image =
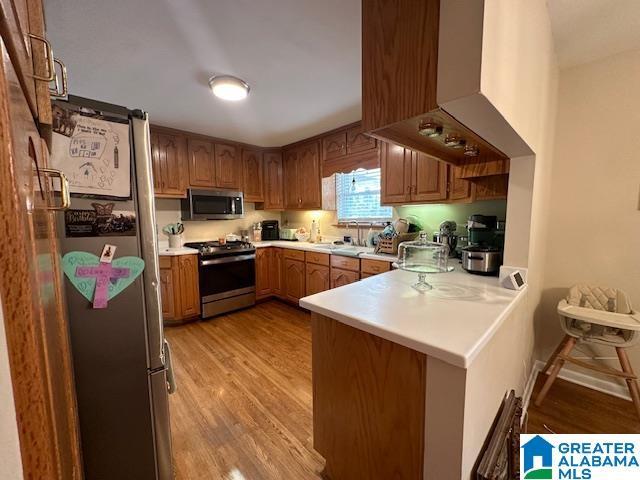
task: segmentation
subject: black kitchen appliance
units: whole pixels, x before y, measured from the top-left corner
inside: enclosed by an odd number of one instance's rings
[[[262,230],[262,240],[264,241],[279,240],[279,224],[278,220],[265,220],[261,222]]]
[[[255,248],[250,242],[238,241],[227,242],[223,245],[216,241],[186,243],[185,246],[197,249],[199,258],[198,267],[202,312],[202,318],[207,318],[227,312],[255,305]]]
[[[497,275],[502,264],[504,237],[504,230],[498,230],[498,222],[496,216],[489,216],[476,214],[470,216],[467,223],[469,245],[461,250],[461,261],[463,269],[471,273],[485,275]],[[503,226],[505,222],[501,222]]]
[[[243,193],[231,191],[223,189],[188,189],[187,198],[181,200],[182,220],[219,220],[243,218],[244,212]]]

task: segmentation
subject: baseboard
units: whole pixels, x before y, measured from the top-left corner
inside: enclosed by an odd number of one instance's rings
[[[536,380],[538,374],[545,365],[539,366],[538,367],[537,362],[535,362],[530,375],[525,386],[523,393],[523,413],[522,418],[524,419],[530,403],[531,397]]]
[[[596,378],[590,375],[573,370],[563,368],[559,373],[558,378],[608,394],[630,401],[631,399],[627,387],[614,382]],[[545,365],[544,361],[536,360],[527,388],[532,381],[534,384],[538,373],[541,372]],[[527,401],[528,407],[528,398],[524,397]],[[532,394],[529,391],[529,396]]]

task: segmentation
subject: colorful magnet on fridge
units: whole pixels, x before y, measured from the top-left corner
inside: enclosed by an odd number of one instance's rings
[[[62,260],[63,269],[72,284],[87,300],[92,301],[94,308],[106,308],[109,300],[113,298],[133,283],[133,282],[144,270],[144,260],[138,257],[129,256],[113,259],[111,263],[101,262],[99,257],[89,252],[75,251],[65,254]]]

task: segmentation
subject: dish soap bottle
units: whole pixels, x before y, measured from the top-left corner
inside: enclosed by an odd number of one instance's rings
[[[312,222],[310,231],[310,235],[309,242],[314,243],[318,242],[318,228],[317,223],[315,219],[313,219]]]

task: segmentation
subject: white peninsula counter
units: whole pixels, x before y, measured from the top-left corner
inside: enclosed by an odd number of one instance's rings
[[[328,478],[366,478],[369,473],[385,478],[456,480],[471,478],[473,467],[505,394],[512,389],[521,394],[527,379],[530,358],[532,341],[531,323],[522,319],[528,290],[514,291],[501,288],[497,278],[471,275],[456,267],[455,272],[428,276],[427,281],[435,288],[423,295],[410,286],[417,281],[417,274],[396,270],[303,298],[299,304],[312,312],[314,423],[314,448],[327,459],[325,474]]]

